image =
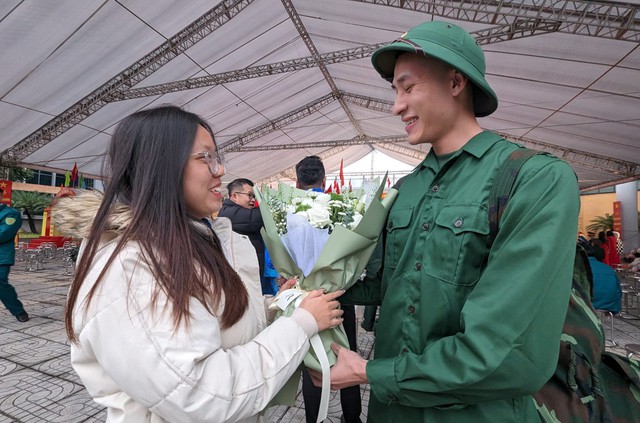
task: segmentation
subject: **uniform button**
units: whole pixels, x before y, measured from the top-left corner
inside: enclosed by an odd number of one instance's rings
[[[429,223],[424,223],[422,226],[422,228],[426,231],[430,230],[429,229]]]
[[[388,225],[389,230],[390,229],[393,228],[393,221],[390,221]]]
[[[414,314],[415,312],[415,307],[414,305],[410,305],[408,308],[410,314]]]
[[[408,347],[407,349],[406,347],[402,349],[402,353],[407,353],[408,351]]]
[[[463,223],[463,220],[462,219],[458,219],[454,222],[454,226],[457,228],[458,228],[462,227]]]
[[[439,188],[437,185],[433,185],[435,186],[432,186],[431,191],[435,193],[438,192]]]
[[[421,262],[420,264],[419,262],[415,264],[415,270],[420,271],[422,266],[421,267]]]

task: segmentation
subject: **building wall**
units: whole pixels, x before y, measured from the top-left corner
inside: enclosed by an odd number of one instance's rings
[[[27,183],[15,182],[15,180],[12,184],[12,190],[17,191],[27,191],[44,193],[51,194],[57,194],[61,188],[56,186],[50,186]]]
[[[580,195],[581,203],[581,207],[578,224],[579,230],[586,234],[586,228],[596,216],[603,216],[606,214],[613,214],[613,204],[616,200],[616,193],[605,193],[601,194]],[[640,205],[640,191],[638,195]]]

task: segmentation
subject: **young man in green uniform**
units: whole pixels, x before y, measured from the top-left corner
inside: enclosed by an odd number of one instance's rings
[[[29,317],[20,301],[14,288],[9,282],[8,278],[11,266],[14,264],[15,254],[15,244],[14,239],[17,232],[21,226],[21,216],[19,211],[4,204],[0,204],[0,299],[9,312],[16,317],[17,321],[24,322],[29,321]],[[0,187],[0,203],[3,198],[4,192]]]
[[[334,346],[339,358],[331,373],[332,389],[369,382],[371,390],[367,422],[539,422],[532,396],[551,376],[556,366],[560,337],[569,299],[580,198],[575,175],[567,164],[553,156],[539,155],[528,160],[521,169],[492,247],[486,247],[489,230],[487,203],[497,169],[518,146],[482,129],[475,118],[489,115],[497,109],[497,97],[485,79],[485,62],[482,50],[468,33],[457,26],[443,22],[429,22],[418,26],[372,55],[373,66],[391,84],[396,93],[393,111],[404,121],[410,145],[431,144],[431,149],[424,160],[403,182],[386,224],[383,263],[380,275],[369,275],[341,298],[341,303],[381,304],[377,327],[374,359],[367,361],[346,349]]]

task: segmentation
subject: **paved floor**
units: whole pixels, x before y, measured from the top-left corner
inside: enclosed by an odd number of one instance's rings
[[[61,263],[45,263],[43,270],[27,271],[22,263],[13,267],[10,278],[31,317],[29,322],[19,323],[0,305],[0,423],[85,422],[104,422],[105,411],[91,400],[69,363],[69,344],[66,338],[63,322],[64,302],[71,276],[66,273]],[[626,343],[640,343],[640,320],[629,320],[614,318],[613,338],[618,346],[612,349],[623,354]],[[304,422],[304,410],[299,393],[294,407],[274,407],[267,412],[267,420],[271,423],[279,422],[288,423]],[[363,356],[370,357],[374,336],[362,330],[359,335],[359,350]],[[339,423],[341,414],[338,396],[333,392],[327,421]],[[368,385],[362,388],[363,400],[363,422],[366,418],[369,394]]]
[[[69,363],[69,346],[64,329],[63,318],[64,303],[71,277],[60,262],[44,263],[43,269],[32,271],[25,270],[25,264],[19,263],[13,267],[9,278],[31,318],[27,323],[20,323],[0,305],[0,423],[87,422],[104,422],[106,415],[102,408],[93,402]],[[294,407],[280,406],[268,409],[267,422],[304,422],[304,409],[301,396],[299,392]],[[373,334],[361,331],[359,335],[359,353],[369,358],[373,343]],[[327,422],[340,422],[341,411],[337,394],[332,392]],[[366,420],[366,409],[369,392],[368,387],[363,387],[363,421]]]

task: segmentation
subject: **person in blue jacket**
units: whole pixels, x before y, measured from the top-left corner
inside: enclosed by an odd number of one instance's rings
[[[4,305],[19,322],[25,322],[29,320],[29,317],[17,295],[15,288],[9,283],[8,278],[11,266],[15,263],[15,245],[14,238],[22,223],[20,212],[4,204],[0,204],[0,299]],[[4,196],[4,192],[0,187],[0,202],[2,202]]]
[[[592,303],[595,309],[608,311],[614,314],[618,314],[621,309],[621,302],[622,292],[620,282],[615,270],[611,267],[598,260],[593,256],[589,254],[589,260],[593,276],[593,296]]]

